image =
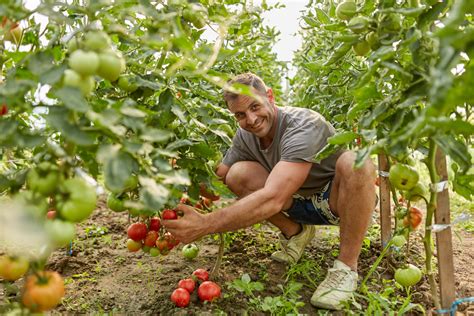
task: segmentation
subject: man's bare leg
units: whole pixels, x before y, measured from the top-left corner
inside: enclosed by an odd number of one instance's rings
[[[352,168],[355,158],[355,153],[351,152],[346,152],[340,156],[336,164],[336,174],[332,185],[330,197],[330,206],[332,211],[340,217],[340,253],[338,259],[350,267],[353,271],[357,271],[357,264],[361,249],[363,240],[367,231],[375,205],[375,167],[370,160],[366,161],[362,168],[356,169]]]

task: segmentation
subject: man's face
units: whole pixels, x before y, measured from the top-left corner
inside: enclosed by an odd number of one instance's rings
[[[239,95],[236,99],[228,102],[228,108],[233,113],[241,128],[255,135],[260,138],[271,137],[271,132],[273,132],[272,126],[273,127],[275,118],[274,101],[271,89],[269,89],[265,95],[260,94],[261,97],[259,99],[244,95]]]

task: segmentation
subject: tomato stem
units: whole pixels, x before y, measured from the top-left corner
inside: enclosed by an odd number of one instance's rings
[[[218,253],[216,261],[212,269],[211,268],[210,279],[213,280],[218,273],[221,263],[224,251],[224,235],[223,233],[219,233],[219,241],[220,241]]]

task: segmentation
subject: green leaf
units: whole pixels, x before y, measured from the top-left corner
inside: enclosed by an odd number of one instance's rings
[[[329,24],[331,21],[328,15],[322,10],[318,8],[315,8],[316,14],[319,21],[323,24]]]
[[[162,209],[167,202],[170,195],[170,191],[164,186],[158,183],[151,178],[140,176],[139,181],[141,185],[140,194],[140,201],[144,203],[149,209],[157,210]]]
[[[440,146],[444,153],[450,156],[461,168],[461,173],[466,173],[472,165],[471,162],[471,158],[472,158],[466,145],[458,140],[452,135],[435,135],[433,138],[436,143]]]
[[[437,118],[428,118],[428,124],[438,129],[442,130],[446,132],[451,132],[455,134],[464,134],[469,136],[474,134],[474,125],[470,122],[460,119],[456,119],[452,120],[446,117],[441,117]]]
[[[70,141],[78,145],[85,146],[92,146],[95,142],[95,138],[90,134],[86,132],[81,130],[81,127],[69,122],[68,118],[70,113],[69,113],[68,109],[56,106],[54,107],[50,107],[48,115],[46,117],[47,122],[54,128],[58,130],[61,134],[63,136]]]
[[[56,96],[61,100],[66,107],[74,111],[85,113],[90,108],[89,105],[85,99],[79,89],[68,87],[64,87],[56,91]]]
[[[126,189],[126,181],[137,171],[138,167],[137,163],[133,157],[129,154],[120,150],[120,146],[106,145],[100,148],[97,155],[99,160],[103,165],[104,170],[105,182],[107,188],[113,192],[120,192]]]
[[[358,134],[351,131],[344,131],[336,134],[328,138],[328,143],[334,145],[342,145],[351,143],[354,140],[358,137]]]
[[[174,134],[168,131],[158,129],[150,128],[146,130],[141,134],[140,139],[150,142],[164,142],[170,139]]]
[[[163,184],[167,184],[180,185],[187,186],[191,185],[191,183],[188,172],[187,170],[174,170],[168,173],[163,173],[157,174],[161,177],[163,177],[163,181],[162,182]]]

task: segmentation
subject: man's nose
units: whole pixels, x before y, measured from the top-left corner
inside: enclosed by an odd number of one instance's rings
[[[247,114],[247,124],[251,126],[255,123],[257,119],[257,115],[256,114],[249,111]]]

